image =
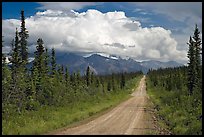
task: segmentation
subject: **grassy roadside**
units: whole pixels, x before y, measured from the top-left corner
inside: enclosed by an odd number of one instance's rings
[[[148,105],[146,106],[150,111],[151,114],[146,114],[148,115],[150,120],[151,120],[153,125],[154,125],[154,130],[147,132],[148,135],[168,135],[173,134],[170,131],[170,127],[168,127],[164,120],[160,118],[160,113],[157,109],[158,106],[161,106],[161,101],[159,97],[158,98],[158,94],[155,94],[155,90],[159,90],[157,89],[156,89],[151,86],[150,85],[149,79],[148,78],[146,79],[147,85],[147,93],[149,97],[148,99],[148,103],[147,103]]]
[[[169,135],[173,134],[169,131],[168,127],[163,120],[159,119],[159,115],[156,109],[155,108],[155,104],[151,101],[153,100],[152,97],[150,97],[147,100],[146,110],[144,115],[145,119],[147,119],[149,123],[148,123],[147,127],[148,125],[149,130],[148,130],[144,133],[147,135]],[[150,93],[147,94],[150,96],[149,94],[152,94]]]
[[[196,110],[193,108],[191,103],[193,99],[194,98],[190,96],[186,96],[182,91],[167,91],[164,89],[160,87],[153,87],[147,77],[147,94],[149,95],[150,99],[154,105],[153,109],[154,109],[156,115],[157,125],[160,131],[159,135],[160,134],[165,134],[186,135],[194,135],[201,134],[202,126],[202,121],[198,119],[196,119],[196,113],[202,110],[202,103],[199,110]],[[176,99],[180,97],[180,100]]]
[[[29,112],[25,112],[20,115],[14,115],[10,117],[8,121],[3,120],[2,123],[2,134],[44,134],[57,129],[70,125],[74,125],[74,123],[78,123],[83,120],[95,115],[98,115],[122,102],[123,101],[129,98],[133,88],[135,89],[137,87],[142,76],[140,76],[136,78],[127,82],[125,90],[106,94],[107,95],[94,97],[94,99],[90,101],[83,102],[79,102],[70,106],[60,107],[52,107],[52,106],[40,108],[38,111]]]

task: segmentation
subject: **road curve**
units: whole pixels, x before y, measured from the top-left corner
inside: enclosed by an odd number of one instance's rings
[[[120,104],[113,109],[107,113],[85,124],[75,127],[66,129],[57,133],[54,134],[59,135],[88,135],[109,135],[114,134],[112,135],[127,134],[137,134],[135,135],[141,134],[145,134],[145,130],[149,128],[147,128],[147,123],[144,117],[144,111],[147,99],[146,91],[145,76],[141,79],[141,80],[137,89],[132,93],[132,97],[126,101]]]

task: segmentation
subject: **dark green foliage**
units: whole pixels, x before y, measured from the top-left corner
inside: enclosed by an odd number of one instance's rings
[[[45,69],[45,73],[48,74],[50,70],[49,69],[49,62],[50,62],[48,50],[46,47],[45,52],[45,60],[44,61],[45,65],[44,63]]]
[[[19,35],[17,29],[16,30],[15,41],[12,42],[12,49],[10,54],[11,56],[11,58],[9,58],[10,62],[12,63],[10,68],[5,64],[5,67],[3,64],[3,74],[9,75],[5,77],[7,78],[7,84],[2,86],[5,86],[4,88],[5,92],[7,92],[4,97],[7,101],[2,103],[5,103],[5,105],[10,105],[10,102],[13,102],[11,103],[15,105],[11,107],[15,107],[16,111],[18,111],[20,114],[21,110],[25,107],[26,91],[27,92],[28,85],[24,84],[26,83],[26,77],[25,68],[21,65],[21,61],[20,54]],[[10,75],[12,79],[8,79],[9,77]],[[7,86],[5,85],[9,85],[9,87],[5,87]],[[11,67],[11,70],[8,69],[10,69]],[[4,78],[4,75],[3,76]]]
[[[89,86],[91,81],[90,71],[90,67],[88,65],[86,72],[86,82],[87,86]]]
[[[91,81],[90,79],[91,84],[94,83],[94,72],[91,72]]]
[[[65,77],[66,85],[68,85],[70,80],[69,79],[69,74],[68,67],[65,67]]]
[[[80,84],[81,80],[80,71],[77,71],[76,78],[77,84]]]
[[[148,75],[151,79],[152,84],[156,87],[162,87],[166,90],[169,91],[173,90],[177,90],[179,91],[183,89],[184,87],[181,85],[187,86],[188,81],[187,80],[187,73],[188,67],[187,67],[183,66],[185,67],[170,68],[154,70],[149,71],[148,74]]]
[[[94,85],[98,88],[100,86],[100,82],[98,77],[96,77],[96,85]]]
[[[28,33],[25,27],[25,22],[24,13],[22,10],[21,15],[21,30],[19,34],[16,28],[16,32],[15,39],[12,43],[11,58],[9,59],[11,63],[11,69],[6,66],[5,67],[5,72],[2,72],[9,76],[6,76],[7,80],[5,85],[3,83],[4,88],[3,88],[6,93],[4,97],[6,101],[2,103],[9,108],[13,108],[13,112],[18,112],[19,114],[25,109],[27,101],[27,96],[29,92],[29,86],[30,88],[27,69],[25,65],[27,64],[28,60],[27,43]],[[10,112],[6,111],[5,115],[6,115]],[[10,75],[12,79],[9,79]],[[9,85],[8,88],[6,85]]]
[[[21,14],[21,31],[19,32],[20,40],[20,44],[21,50],[20,48],[21,53],[21,57],[22,65],[24,65],[28,63],[28,53],[27,40],[29,36],[27,29],[26,31],[25,22],[24,12],[22,9]]]
[[[188,67],[188,87],[189,93],[190,95],[194,94],[192,92],[196,89],[200,91],[201,93],[202,83],[202,76],[201,55],[200,57],[201,51],[201,40],[199,36],[199,31],[197,25],[196,25],[193,38],[190,37],[189,44],[188,42],[189,48],[187,57],[189,58]]]
[[[12,80],[11,74],[11,70],[9,68],[6,63],[5,58],[1,59],[3,60],[2,65],[2,114],[7,114],[8,108],[7,108],[10,101],[10,86],[11,86],[10,84]]]
[[[16,28],[16,32],[15,41],[13,45],[14,45],[12,49],[12,51],[10,61],[12,63],[11,67],[12,71],[12,78],[15,82],[17,80],[15,80],[17,76],[16,77],[17,73],[17,70],[20,66],[21,65],[20,58],[20,52],[19,39],[19,35],[17,30]]]
[[[195,55],[194,57],[195,53],[195,49],[193,41],[191,37],[190,36],[189,44],[188,42],[189,48],[189,49],[187,57],[189,58],[188,67],[188,85],[189,93],[192,94],[192,92],[195,86],[195,72],[196,74],[195,61],[194,63],[195,59]]]
[[[201,129],[202,131],[202,122],[200,118],[198,118],[202,116],[202,96],[201,92],[196,92],[198,91],[193,90],[193,94],[189,96],[187,75],[188,73],[188,67],[183,66],[185,67],[172,68],[162,69],[149,71],[147,77],[147,87],[148,93],[154,104],[155,105],[159,115],[159,118],[162,119],[169,128],[173,133],[174,134],[202,134]],[[157,84],[155,85],[155,81],[157,81]]]
[[[121,75],[121,79],[120,86],[122,90],[125,86],[125,77],[123,72]]]
[[[110,91],[111,91],[111,83],[109,81],[107,85],[107,90]]]
[[[33,65],[34,63],[33,67],[36,67],[41,78],[42,76],[45,72],[45,59],[44,48],[43,44],[44,44],[42,39],[40,37],[37,41],[36,51],[33,53],[35,53],[35,57],[34,61]]]
[[[202,79],[201,81],[202,77],[202,73],[201,58],[201,39],[199,35],[200,33],[198,29],[197,25],[196,23],[193,39],[194,39],[195,49],[195,70],[196,68],[195,75],[195,80],[196,88],[201,92],[202,92],[201,87],[202,89]]]
[[[56,72],[56,68],[57,64],[56,63],[55,50],[56,49],[52,48],[51,57],[51,73],[53,76]]]

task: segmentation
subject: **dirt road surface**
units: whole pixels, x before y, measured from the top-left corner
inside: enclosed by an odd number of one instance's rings
[[[120,104],[113,109],[107,113],[85,124],[75,127],[66,129],[54,134],[61,135],[71,135],[69,134],[79,135],[83,134],[84,135],[98,135],[102,134],[103,135],[107,135],[105,134],[111,135],[111,134],[115,135],[124,134],[122,135],[129,134],[136,134],[134,135],[142,134],[146,134],[146,130],[151,130],[150,123],[151,122],[147,120],[145,116],[145,108],[147,101],[146,87],[145,80],[145,75],[141,80],[139,85],[137,89],[132,93],[132,97],[126,101]]]

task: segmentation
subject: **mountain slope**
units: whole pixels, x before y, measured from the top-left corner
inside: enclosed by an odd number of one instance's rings
[[[142,66],[151,69],[149,68],[154,69],[163,68],[174,67],[178,67],[184,65],[179,63],[178,63],[174,61],[163,62],[152,60],[148,61],[144,61],[140,63],[141,65]]]
[[[116,59],[111,58],[100,56],[102,55],[99,55],[95,54],[91,56],[84,59],[90,64],[88,65],[90,65],[97,70],[99,74],[110,74],[114,72],[114,73],[125,72],[130,72],[141,71],[145,71],[147,70],[143,67],[137,62],[131,59],[127,60],[121,59],[122,58]]]

